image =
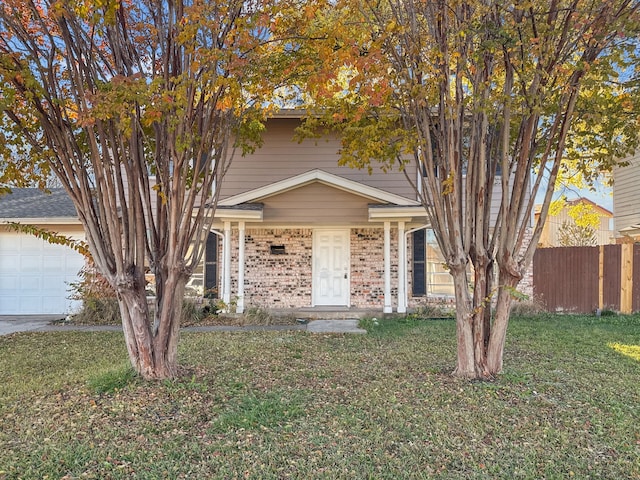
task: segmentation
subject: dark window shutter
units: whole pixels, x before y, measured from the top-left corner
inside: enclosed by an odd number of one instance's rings
[[[218,298],[218,238],[216,234],[209,232],[207,239],[205,253],[205,296],[212,298]]]
[[[426,295],[426,240],[425,229],[413,232],[412,259],[412,272],[413,276],[412,289],[413,296],[422,296]]]

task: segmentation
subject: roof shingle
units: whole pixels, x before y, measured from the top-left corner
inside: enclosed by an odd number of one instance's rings
[[[10,219],[31,218],[78,218],[74,204],[67,194],[65,190],[61,188],[51,189],[49,194],[36,188],[14,188],[11,193],[0,196],[0,218]]]

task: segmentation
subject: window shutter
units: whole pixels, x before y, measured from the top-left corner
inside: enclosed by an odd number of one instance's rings
[[[205,296],[212,298],[218,298],[218,238],[216,234],[209,232],[207,239],[205,253]]]
[[[412,286],[412,290],[413,296],[422,296],[426,295],[426,234],[424,229],[413,232],[412,245],[412,273],[413,277]]]

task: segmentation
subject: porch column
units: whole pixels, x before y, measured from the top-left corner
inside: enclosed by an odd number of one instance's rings
[[[384,304],[383,313],[392,313],[391,294],[391,262],[390,258],[391,254],[390,221],[385,221],[384,224]]]
[[[236,312],[239,313],[243,313],[244,309],[244,286],[245,264],[245,221],[240,221],[238,225],[239,233],[238,260],[238,298]]]
[[[231,300],[231,221],[224,221],[223,244],[223,269],[224,275],[223,280],[222,299],[225,304],[229,305]]]
[[[406,246],[405,225],[405,221],[398,221],[398,289],[397,312],[400,313],[406,313],[407,307],[406,284]]]

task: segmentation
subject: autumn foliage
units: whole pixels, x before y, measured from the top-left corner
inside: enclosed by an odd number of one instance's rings
[[[458,348],[457,375],[470,378],[491,378],[502,370],[502,358],[511,302],[519,282],[531,262],[558,181],[576,174],[590,182],[638,144],[638,2],[633,0],[520,2],[472,0],[388,0],[377,2],[346,0],[328,3],[305,22],[309,38],[320,39],[305,52],[311,66],[308,82],[309,105],[314,111],[302,134],[313,135],[322,127],[339,131],[343,138],[342,163],[358,168],[402,168],[412,161],[422,174],[420,179],[409,178],[426,211],[455,286]],[[535,202],[543,203],[537,225],[531,222]]]
[[[282,73],[277,61],[284,47],[269,33],[274,16],[272,1],[101,0],[7,0],[0,7],[0,77],[3,87],[0,97],[0,130],[3,136],[4,175],[11,176],[26,163],[36,173],[54,172],[75,204],[96,267],[117,293],[128,350],[134,368],[146,378],[163,378],[175,376],[180,312],[185,283],[200,260],[217,203],[215,184],[221,181],[235,151],[248,151],[260,143],[261,122],[279,83],[277,76]],[[145,287],[147,269],[154,276],[156,291],[155,316],[150,324]]]

